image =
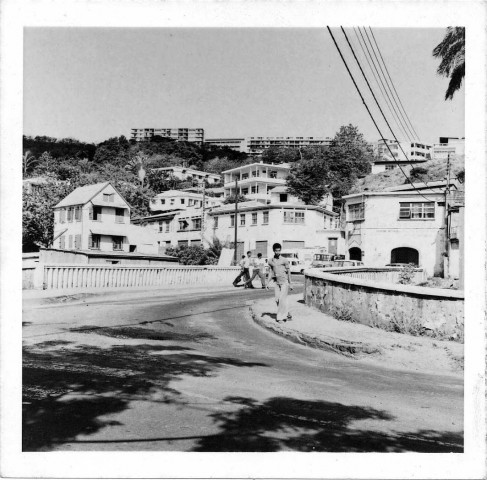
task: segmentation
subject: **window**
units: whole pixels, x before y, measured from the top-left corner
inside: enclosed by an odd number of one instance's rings
[[[249,174],[247,173],[243,174],[242,175],[242,180],[248,179],[249,178]]]
[[[60,212],[60,223],[65,223],[66,219],[66,211],[65,209],[61,209]]]
[[[391,165],[385,165],[385,169],[386,171],[388,170],[392,170],[396,168],[397,167],[393,164]]]
[[[89,238],[89,248],[92,249],[100,249],[100,235],[95,234],[91,234]]]
[[[288,200],[288,194],[280,194],[280,202],[287,202]]]
[[[74,211],[75,215],[75,221],[81,221],[81,208],[80,206],[76,206]]]
[[[161,199],[160,201],[161,205],[165,205],[165,199]]]
[[[104,193],[103,196],[103,200],[107,202],[114,202],[114,194],[112,193],[113,194]]]
[[[181,204],[185,204],[185,199],[183,198],[181,198],[180,201]]]
[[[229,226],[234,227],[235,225],[235,215],[231,215],[230,217],[231,225]]]
[[[71,207],[67,209],[67,220],[68,222],[72,222],[73,220],[73,210]]]
[[[304,224],[304,211],[284,211],[284,223],[289,223]]]
[[[269,222],[269,211],[264,211],[263,214],[263,224],[268,224]]]
[[[113,251],[114,250],[118,251],[123,250],[123,237],[117,236],[112,236],[113,247]]]
[[[179,220],[179,230],[187,230],[189,225],[189,223],[185,220]]]
[[[196,219],[192,219],[193,226],[193,230],[201,230],[201,222],[202,224],[201,218],[194,218]]]
[[[252,186],[251,189],[251,193],[253,194],[258,193],[258,187],[256,186]]]
[[[116,218],[116,223],[124,223],[124,209],[120,208],[116,208],[115,210]]]
[[[74,248],[76,249],[80,249],[81,247],[81,235],[79,234],[74,236]]]
[[[170,204],[173,205],[174,205],[175,201],[175,199],[173,198],[171,199],[170,200]]]
[[[349,221],[360,220],[364,219],[364,203],[359,203],[355,204],[349,205],[348,210],[349,215],[348,219]]]
[[[73,248],[73,237],[74,236],[70,235],[68,237],[68,248],[71,249]]]
[[[163,221],[160,221],[158,222],[159,226],[159,233],[162,233],[163,231]]]
[[[252,214],[252,225],[257,225],[257,212],[253,213]]]
[[[399,219],[435,219],[435,211],[434,202],[400,202],[400,206]]]
[[[244,214],[240,214],[240,226],[245,226],[246,222],[246,215]]]
[[[95,221],[101,221],[102,208],[98,206],[95,206],[90,212],[90,219],[94,220]]]
[[[277,171],[269,171],[269,178],[277,178]]]
[[[247,195],[249,191],[249,190],[248,188],[244,188],[243,190],[242,188],[242,195]]]
[[[218,228],[218,218],[220,217],[214,217],[214,221],[213,226],[214,228]]]
[[[178,240],[178,246],[188,246],[188,240]]]

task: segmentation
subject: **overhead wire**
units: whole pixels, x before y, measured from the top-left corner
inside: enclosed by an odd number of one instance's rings
[[[376,64],[373,57],[373,52],[371,53],[368,43],[359,27],[357,27],[361,37],[371,61],[380,83],[385,93],[386,97],[385,97],[390,104],[393,111],[393,117],[398,125],[400,125],[399,129],[400,129],[405,138],[411,141],[410,136],[402,122],[390,97],[388,91]]]
[[[372,51],[373,58],[372,59],[374,63],[376,62],[379,68],[380,72],[379,77],[384,79],[386,91],[387,89],[390,93],[390,97],[388,93],[388,98],[392,97],[391,103],[395,104],[394,110],[400,122],[403,127],[409,142],[412,142],[412,138],[414,138],[414,135],[411,130],[408,126],[399,108],[398,104],[390,87],[383,69],[378,57],[376,53],[371,40],[365,29],[363,29],[365,34],[364,41],[370,45],[370,51]],[[375,57],[375,62],[374,61]]]
[[[394,85],[394,83],[392,79],[388,70],[387,65],[384,60],[374,34],[371,27],[369,25],[369,29],[371,33],[378,52],[386,71],[397,98],[408,121],[417,139],[419,140],[419,136],[414,128],[414,127],[405,109]]]
[[[390,100],[387,99],[386,94],[382,85],[377,77],[376,73],[369,60],[369,56],[366,52],[358,33],[357,32],[357,28],[353,27],[356,38],[364,57],[366,60],[370,70],[371,71],[376,83],[383,98],[396,125],[400,131],[404,134],[404,132],[396,117],[393,112]]]
[[[363,96],[358,86],[342,53],[329,26],[327,28],[338,52],[357,91],[362,101],[381,138],[385,138],[382,133]],[[419,191],[398,163],[398,166],[405,177],[412,187],[416,191],[424,198],[428,201],[435,201],[426,197]],[[393,159],[394,157],[392,151],[386,141],[385,144],[391,155]]]

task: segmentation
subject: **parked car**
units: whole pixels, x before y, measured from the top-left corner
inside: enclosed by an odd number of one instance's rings
[[[349,267],[364,266],[364,264],[362,261],[350,260],[336,260],[331,263],[333,263],[333,267]]]
[[[290,262],[290,269],[291,273],[303,273],[306,267],[306,265],[304,263],[297,259],[291,259]]]
[[[315,254],[313,258],[313,260],[311,264],[311,268],[325,268],[333,266],[334,255],[330,254]]]
[[[417,269],[418,267],[418,266],[414,264],[408,263],[390,263],[385,265],[385,266],[398,267],[406,267],[412,265],[414,265]]]

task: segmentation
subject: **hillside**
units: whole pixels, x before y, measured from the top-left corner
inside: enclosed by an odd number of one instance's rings
[[[401,185],[408,182],[399,168],[375,174],[370,174],[357,180],[349,193],[360,193],[366,191],[382,191],[386,188]],[[446,179],[447,172],[446,165],[446,160],[430,160],[430,161],[417,165],[416,168],[420,167],[426,170],[426,173],[416,176],[411,176],[411,171],[413,167],[402,167],[404,172],[408,174],[413,182],[424,181],[438,181]],[[464,171],[465,163],[464,155],[451,156],[451,178],[455,178],[460,172]]]

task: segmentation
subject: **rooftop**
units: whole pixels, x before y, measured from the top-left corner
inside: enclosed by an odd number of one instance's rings
[[[76,205],[83,205],[87,203],[95,196],[106,187],[111,183],[109,182],[102,182],[104,183],[99,183],[76,188],[74,191],[69,194],[57,204],[54,208],[61,207]]]

